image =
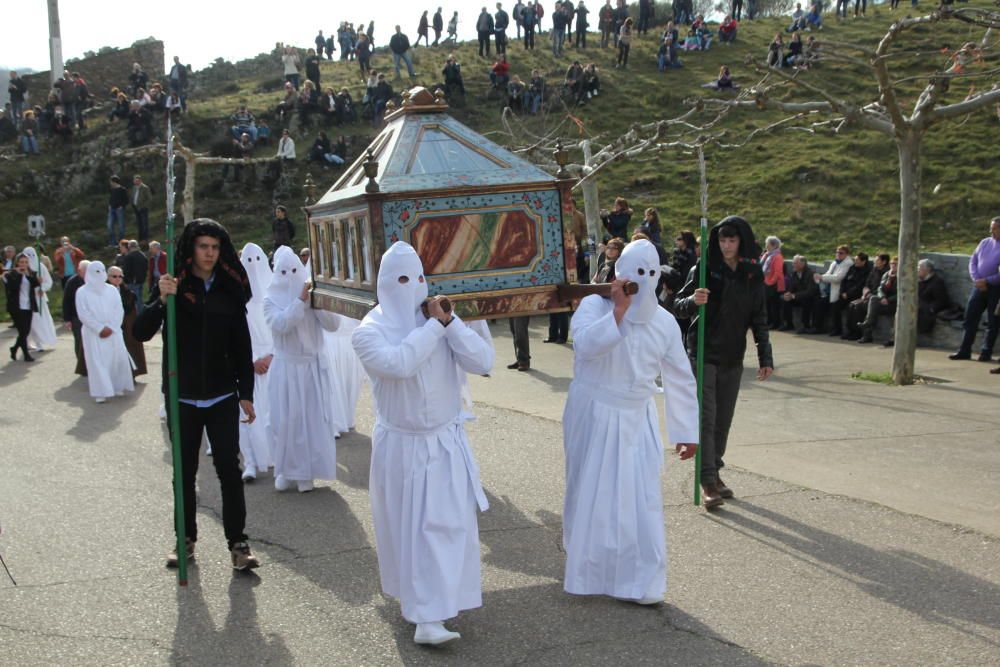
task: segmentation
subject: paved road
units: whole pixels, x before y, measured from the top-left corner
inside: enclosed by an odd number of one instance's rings
[[[367,392],[359,409],[358,431],[338,442],[339,479],[310,494],[277,494],[266,479],[248,487],[249,531],[264,562],[258,576],[232,575],[221,529],[219,492],[206,456],[199,508],[199,557],[186,590],[160,564],[171,543],[169,458],[163,428],[156,416],[159,383],[147,376],[134,396],[98,407],[88,399],[84,380],[72,380],[68,339],[37,363],[0,365],[0,430],[4,435],[0,473],[0,549],[21,586],[0,579],[0,664],[606,664],[946,664],[1000,664],[1000,553],[997,384],[982,364],[948,362],[940,351],[920,352],[918,371],[949,382],[905,389],[849,380],[852,370],[882,370],[887,360],[885,350],[784,335],[775,336],[778,376],[764,384],[748,381],[739,407],[728,481],[740,498],[713,515],[691,505],[692,467],[671,458],[663,482],[670,554],[668,603],[654,609],[561,593],[560,519],[563,483],[560,416],[571,365],[571,350],[538,343],[529,375],[502,369],[512,347],[501,326],[493,326],[499,358],[493,377],[473,379],[478,420],[469,427],[492,508],[481,517],[484,607],[458,617],[462,641],[439,650],[417,648],[396,604],[379,593],[367,484],[372,414]],[[150,349],[151,372],[158,378],[158,350]]]

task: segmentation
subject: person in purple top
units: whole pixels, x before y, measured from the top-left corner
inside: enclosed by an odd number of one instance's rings
[[[992,351],[998,335],[998,324],[1000,320],[996,312],[1000,301],[1000,215],[991,219],[990,236],[982,240],[970,259],[969,272],[974,285],[967,303],[964,322],[964,336],[959,350],[949,357],[955,360],[970,359],[972,347],[984,310],[987,314],[987,328],[978,360],[988,363],[992,358]]]

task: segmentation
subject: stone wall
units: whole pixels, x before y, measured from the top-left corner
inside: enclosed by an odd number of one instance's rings
[[[68,62],[65,69],[80,72],[87,83],[91,93],[99,100],[105,99],[109,90],[114,86],[123,87],[128,85],[128,78],[132,70],[133,63],[139,62],[152,81],[165,81],[164,76],[165,57],[163,42],[156,40],[144,40],[129,47]],[[32,104],[44,105],[50,90],[50,73],[47,71],[24,76]]]

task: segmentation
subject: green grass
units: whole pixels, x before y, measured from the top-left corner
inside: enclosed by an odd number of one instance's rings
[[[872,382],[887,385],[895,385],[890,372],[864,372],[860,371],[858,372],[852,373],[851,378],[856,380]]]
[[[896,248],[899,198],[895,148],[886,137],[851,127],[838,136],[781,131],[761,136],[739,151],[708,150],[709,208],[713,221],[732,213],[746,216],[760,235],[776,234],[786,243],[786,254],[801,252],[817,259],[831,255],[833,246],[845,242],[871,253]],[[539,37],[534,53],[513,42],[509,53],[513,73],[528,78],[533,67],[542,70],[551,85],[559,85],[572,58],[599,65],[603,93],[585,106],[569,111],[583,126],[567,121],[565,109],[523,120],[526,133],[543,135],[560,125],[564,140],[592,137],[598,145],[624,132],[631,124],[675,117],[684,111],[684,99],[715,95],[700,86],[715,78],[721,65],[730,65],[737,83],[749,86],[759,79],[744,62],[747,56],[763,57],[772,35],[786,24],[776,17],[742,25],[736,45],[714,45],[710,51],[681,54],[685,67],[660,74],[655,63],[657,40],[652,33],[634,42],[628,70],[615,69],[612,49],[569,50],[557,60],[547,48],[548,34]],[[0,186],[22,180],[84,178],[85,194],[68,198],[40,198],[30,185],[18,196],[1,200],[0,242],[24,245],[25,216],[33,211],[46,214],[50,239],[65,233],[81,240],[87,254],[106,260],[113,256],[103,246],[108,174],[142,172],[162,203],[163,159],[124,160],[110,157],[111,146],[125,146],[123,126],[96,119],[77,141],[93,146],[101,157],[95,162],[74,147],[51,146],[41,158],[0,161]],[[924,249],[971,253],[996,210],[995,182],[1000,156],[992,147],[1000,137],[994,109],[937,129],[926,141],[924,153]],[[696,226],[699,217],[697,165],[692,155],[676,152],[616,163],[598,177],[602,206],[609,206],[617,194],[626,197],[637,212],[650,205],[659,209],[666,233]],[[217,96],[203,89],[194,93],[180,133],[186,144],[204,152],[225,138],[229,115],[243,99],[258,116],[273,108],[279,97],[281,68],[276,58],[273,74],[257,79],[239,79],[225,85]],[[465,104],[452,108],[453,116],[504,145],[524,145],[533,140],[527,134],[513,138],[502,132],[499,101],[486,99],[488,62],[479,58],[473,44],[414,49],[417,83],[431,87],[440,82],[444,58],[453,51],[462,63],[468,94]],[[229,227],[238,243],[267,241],[273,193],[265,188],[240,189],[221,185],[218,167],[200,168],[196,214],[218,218]],[[979,37],[979,31],[954,23],[912,32],[901,43],[918,54],[901,52],[894,61],[898,77],[922,75],[945,61],[937,50]],[[869,12],[868,19],[839,23],[828,13],[826,30],[814,33],[820,41],[834,39],[875,46],[895,15],[882,5]],[[866,71],[827,63],[808,73],[834,93],[857,101],[873,99],[874,81]],[[310,170],[323,193],[341,172],[308,167],[299,161],[281,201],[294,207],[303,201],[302,183]],[[322,65],[322,84],[349,88],[358,103],[364,88],[356,63],[333,62]],[[740,111],[731,113],[724,124],[733,139],[780,117],[768,112]],[[376,131],[363,121],[330,131],[352,138],[351,156],[357,155]],[[294,133],[300,156],[306,154],[316,129]],[[162,237],[163,203],[151,210],[154,236]],[[903,90],[904,104],[910,107],[922,83],[914,81]],[[372,61],[375,68],[389,72],[390,58],[380,50]],[[962,85],[949,96],[957,102],[967,89]],[[134,224],[129,214],[127,233],[134,235]],[[987,80],[976,80],[980,90],[989,86]],[[791,90],[786,99],[805,99]]]

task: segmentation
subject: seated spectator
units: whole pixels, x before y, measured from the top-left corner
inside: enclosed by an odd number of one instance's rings
[[[578,103],[582,100],[583,94],[583,68],[579,61],[574,61],[567,69],[564,79],[564,83],[567,88],[574,103]]]
[[[848,311],[851,304],[862,296],[864,288],[872,269],[871,263],[866,253],[860,252],[855,255],[852,265],[841,283],[837,301],[832,303],[831,310],[831,331],[829,335],[844,338],[844,313]]]
[[[781,240],[775,236],[768,236],[765,242],[765,248],[760,258],[760,262],[764,276],[765,298],[769,327],[775,329],[779,327],[781,322],[781,301],[782,295],[785,291],[784,258],[781,252]]]
[[[138,91],[147,87],[149,78],[139,63],[133,63],[132,72],[129,76],[130,88],[129,87],[130,92],[134,97],[138,97]]]
[[[616,237],[608,240],[603,251],[598,258],[598,269],[591,281],[593,283],[609,283],[615,281],[615,272],[614,268],[616,261],[620,256],[625,246],[624,240]]]
[[[729,67],[724,65],[720,68],[719,75],[716,81],[706,84],[702,87],[712,88],[719,90],[737,90],[741,87],[733,82],[731,72]]]
[[[9,109],[6,109],[0,113],[0,142],[9,142],[17,137],[17,127],[14,121],[9,114],[10,113]]]
[[[713,37],[713,33],[702,18],[701,22],[696,22],[693,27],[699,42],[699,46],[701,50],[709,50]]]
[[[461,69],[454,54],[449,54],[442,72],[444,79],[444,91],[446,98],[451,98],[455,91],[459,92],[464,98],[465,92],[463,77],[462,78]]]
[[[138,101],[132,100],[130,107],[126,132],[130,148],[148,144],[152,137],[152,127],[151,116],[147,110],[142,107]]]
[[[152,114],[161,113],[165,111],[167,97],[159,83],[154,83],[148,92],[148,94],[150,101],[147,107]]]
[[[531,76],[525,95],[525,106],[527,111],[532,114],[536,114],[540,111],[543,99],[545,86],[545,82],[538,69],[532,69]]]
[[[933,262],[928,259],[922,259],[918,264],[918,306],[917,329],[919,333],[927,334],[933,330],[937,318],[937,314],[948,309],[951,305],[945,281],[936,271]]]
[[[332,148],[331,152],[323,156],[327,162],[340,166],[346,163],[347,143],[344,135],[340,135]]]
[[[33,110],[25,110],[21,124],[21,145],[23,153],[39,155],[38,128],[38,123]]]
[[[511,79],[507,86],[507,107],[513,110],[519,110],[523,111],[524,106],[523,104],[526,87],[518,75],[514,75]]]
[[[384,74],[378,74],[377,81],[378,81],[373,93],[373,126],[377,126],[388,103],[394,96],[394,92],[391,86],[386,79]]]
[[[879,286],[873,297],[868,300],[866,317],[859,325],[862,331],[862,335],[858,342],[863,344],[873,342],[872,332],[877,322],[879,316],[893,316],[896,310],[897,290],[897,279],[898,258],[893,257],[889,265],[889,270],[883,275]]]
[[[285,82],[282,99],[278,104],[276,108],[276,114],[280,122],[284,122],[288,118],[295,107],[297,99],[297,93],[295,88],[291,82]]]
[[[249,133],[243,133],[238,140],[233,139],[233,145],[239,157],[243,159],[248,159],[253,157],[253,152],[255,148],[255,144],[252,139]]]
[[[259,119],[257,125],[257,139],[256,144],[259,146],[268,144],[271,134],[271,130],[266,120],[262,119]]]
[[[255,124],[255,118],[253,114],[249,112],[245,103],[241,103],[236,111],[231,115],[230,119],[233,124],[230,129],[234,140],[239,140],[241,135],[245,133],[249,135],[252,141],[256,141],[257,131]]]
[[[340,124],[355,122],[359,119],[351,96],[348,88],[343,87],[337,95],[335,99],[336,111],[337,119]]]
[[[336,93],[332,87],[328,87],[319,99],[318,106],[319,110],[322,115],[324,121],[324,125],[328,127],[332,125],[338,120],[337,115]]]
[[[587,99],[598,96],[600,91],[600,81],[598,69],[594,63],[590,63],[584,70],[583,77],[583,89]]]
[[[307,161],[325,163],[325,156],[331,152],[330,143],[329,139],[325,131],[320,131],[317,136],[307,156]]]
[[[803,57],[803,43],[801,39],[801,33],[795,32],[788,47],[788,52],[783,56],[782,65],[785,67],[796,67],[801,61]]]
[[[505,90],[509,79],[509,66],[505,54],[498,55],[495,63],[491,69],[490,74],[490,78],[493,88],[501,90]]]
[[[135,93],[134,100],[139,102],[140,106],[145,107],[151,104],[152,101],[147,91],[143,88],[139,88]]]
[[[783,57],[784,45],[781,33],[777,33],[769,46],[766,60],[768,67],[781,67],[784,62],[784,55]]]
[[[165,102],[165,109],[168,114],[170,114],[175,122],[182,113],[183,115],[183,105],[177,92],[172,90]]]
[[[55,116],[51,129],[52,136],[62,137],[63,141],[68,143],[71,140],[73,132],[72,125],[69,118],[65,114],[60,111],[58,111]]]
[[[882,253],[877,256],[865,282],[860,297],[853,300],[847,308],[847,331],[841,338],[848,340],[857,340],[861,338],[860,322],[864,319],[868,308],[868,302],[877,291],[883,276],[888,270],[890,259],[888,254]]]
[[[282,135],[279,141],[275,157],[279,158],[283,160],[292,161],[296,160],[296,152],[294,140],[291,137],[289,131],[286,129],[282,131]]]
[[[803,11],[801,3],[796,3],[796,8],[792,15],[792,21],[785,31],[791,33],[803,30],[808,26],[805,17],[805,12]]]
[[[807,25],[805,29],[809,31],[814,28],[818,30],[822,30],[822,10],[820,4],[812,4],[810,11],[806,15],[806,19]]]
[[[801,255],[796,255],[792,262],[792,270],[785,279],[785,291],[782,296],[784,324],[780,327],[780,331],[788,331],[794,329],[794,311],[797,307],[801,312],[802,326],[798,329],[798,333],[803,333],[812,327],[812,315],[819,292],[812,270],[808,265],[806,258]]]
[[[726,15],[721,24],[719,30],[719,38],[722,43],[730,44],[736,41],[738,27],[738,23],[730,15]]]
[[[117,118],[123,120],[127,120],[130,108],[130,103],[128,98],[125,93],[119,92],[109,115],[109,120],[113,120]]]
[[[820,57],[819,53],[820,43],[812,34],[807,39],[805,45],[800,67],[808,69],[815,66]]]
[[[312,113],[319,111],[319,96],[312,80],[307,79],[302,85],[297,101],[297,105],[300,122],[304,125],[308,124]]]
[[[694,28],[689,28],[688,32],[681,46],[682,49],[686,51],[692,51],[701,50],[701,44],[696,31]]]

